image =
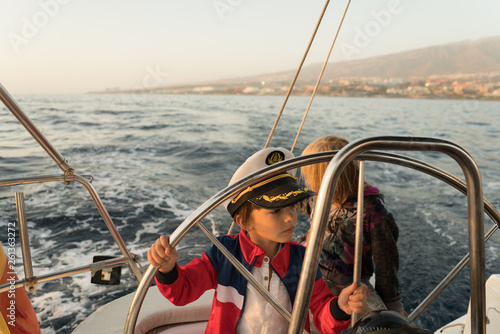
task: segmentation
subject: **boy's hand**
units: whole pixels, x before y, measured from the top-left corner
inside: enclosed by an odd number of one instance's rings
[[[354,282],[353,284],[343,289],[340,294],[338,298],[338,302],[339,308],[347,314],[351,315],[353,312],[358,314],[363,312],[366,306],[366,292],[368,289],[366,285],[362,284],[358,288]]]
[[[179,256],[176,250],[170,246],[169,240],[169,236],[163,235],[155,241],[147,253],[147,258],[151,265],[159,269],[159,271],[163,273],[167,273],[171,271],[175,266],[177,260]]]

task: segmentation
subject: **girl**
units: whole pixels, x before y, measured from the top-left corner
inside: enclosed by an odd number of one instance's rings
[[[369,287],[370,291],[367,303],[369,309],[387,309],[397,311],[406,315],[398,292],[399,288],[398,272],[399,258],[397,245],[398,235],[398,228],[391,212],[387,209],[382,195],[377,188],[365,183],[364,192],[363,239],[361,280]],[[357,162],[353,161],[342,172],[337,184],[330,212],[328,225],[324,240],[319,265],[325,281],[334,294],[338,295],[343,288],[353,282],[353,275],[355,234],[359,169]],[[329,134],[312,142],[302,151],[303,155],[326,151],[339,150],[349,143],[347,139]],[[317,164],[301,167],[301,173],[307,187],[318,193],[328,162]],[[315,205],[315,197],[310,197],[299,205],[299,211],[312,218]],[[369,279],[375,272],[375,289],[370,285]]]

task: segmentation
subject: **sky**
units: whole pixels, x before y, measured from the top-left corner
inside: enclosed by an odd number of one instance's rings
[[[120,0],[89,1],[85,0],[1,0],[0,23],[0,83],[12,94],[77,94],[116,88],[124,89],[147,88],[204,82],[290,70],[296,70],[304,54],[326,1],[312,0],[151,0],[146,1]],[[500,35],[500,0],[359,0],[351,1],[333,49],[330,61],[342,61],[365,58],[431,46]],[[330,1],[305,64],[324,62],[349,0]]]

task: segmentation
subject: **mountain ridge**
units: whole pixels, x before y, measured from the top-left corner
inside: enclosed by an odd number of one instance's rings
[[[464,74],[471,74],[495,72],[500,72],[500,35],[476,40],[469,40],[421,48],[390,54],[355,60],[350,60],[328,63],[322,81],[373,77],[390,79],[397,78],[404,80],[410,80],[416,78],[424,78],[432,76],[446,76]],[[260,74],[259,75],[213,81],[209,82],[213,84],[232,84],[246,82],[288,82],[292,80],[296,70]],[[323,64],[315,63],[303,67],[298,80],[309,82],[316,81]]]

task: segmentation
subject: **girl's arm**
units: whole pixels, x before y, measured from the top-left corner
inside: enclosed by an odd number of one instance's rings
[[[399,231],[392,214],[386,210],[384,205],[384,210],[373,216],[375,223],[370,235],[373,258],[375,266],[375,288],[389,310],[397,311],[403,313],[404,311],[399,292],[399,280],[398,276],[399,262],[399,256],[397,244]]]

